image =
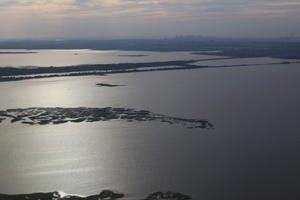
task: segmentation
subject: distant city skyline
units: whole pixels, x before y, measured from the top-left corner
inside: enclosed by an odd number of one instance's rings
[[[79,38],[83,39],[128,38],[138,37],[141,38],[164,37],[172,37],[180,35],[197,35],[219,37],[260,37],[264,38],[273,37],[300,37],[300,1],[292,0],[281,1],[277,0],[188,0],[184,1],[178,0],[1,0],[0,5],[0,39],[72,39]]]

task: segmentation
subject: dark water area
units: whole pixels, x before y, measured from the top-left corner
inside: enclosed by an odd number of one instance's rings
[[[16,122],[12,124],[6,120],[0,124],[0,193],[14,194],[19,193],[47,192],[59,190],[70,194],[93,195],[105,188],[120,191],[129,199],[139,199],[155,191],[178,191],[189,195],[195,199],[217,200],[224,199],[232,200],[299,199],[300,129],[299,117],[300,109],[299,78],[300,70],[298,64],[250,67],[201,69],[177,71],[154,72],[97,76],[54,78],[0,83],[0,110],[15,108],[42,107],[121,107],[150,110],[155,113],[186,118],[206,119],[215,125],[215,129],[187,129],[179,125],[149,122],[103,121],[95,123],[68,123],[57,125],[36,125],[30,126]],[[115,85],[125,85],[122,87],[98,87],[96,83],[107,83]]]

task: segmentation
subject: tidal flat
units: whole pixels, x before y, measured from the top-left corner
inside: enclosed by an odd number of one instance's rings
[[[14,195],[0,194],[0,200],[112,200],[121,199],[125,197],[125,195],[124,194],[115,192],[111,190],[103,190],[98,194],[97,195],[85,196],[87,197],[81,196],[63,194],[60,192],[54,191],[56,192],[44,193],[40,193],[24,194]],[[150,194],[141,200],[190,200],[191,198],[190,196],[177,192],[173,192],[169,191],[167,192],[155,192]]]
[[[0,111],[0,116],[3,117],[0,122],[6,118],[11,118],[10,123],[20,122],[24,124],[34,125],[37,124],[41,125],[52,124],[60,124],[69,122],[73,122],[77,123],[82,122],[92,122],[114,120],[118,119],[125,120],[129,122],[134,121],[159,121],[164,123],[175,124],[179,124],[190,129],[195,128],[199,128],[212,129],[213,125],[209,122],[207,120],[189,119],[174,117],[158,114],[156,114],[146,110],[141,110],[137,111],[132,109],[107,107],[105,108],[87,108],[81,107],[79,108],[38,108],[16,109],[9,109],[5,111]]]

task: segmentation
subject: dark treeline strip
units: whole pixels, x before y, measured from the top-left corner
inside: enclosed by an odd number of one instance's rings
[[[1,67],[0,70],[0,76],[7,76],[30,75],[42,74],[59,73],[69,73],[73,72],[96,71],[100,71],[121,70],[132,69],[148,67],[156,67],[172,65],[183,65],[191,63],[200,61],[204,61],[224,59],[225,58],[215,58],[211,59],[187,60],[171,61],[161,62],[139,63],[131,63],[109,64],[87,64],[74,66],[52,67],[32,67],[28,68],[24,67],[20,68],[10,67]]]
[[[0,82],[17,81],[33,79],[46,78],[62,77],[77,76],[85,76],[100,75],[104,76],[105,75],[111,74],[130,73],[145,72],[156,71],[160,71],[179,70],[195,69],[200,68],[209,68],[209,66],[198,66],[188,65],[188,64],[183,66],[169,67],[165,67],[154,69],[156,68],[150,69],[130,69],[118,70],[114,70],[107,72],[88,72],[76,73],[58,74],[44,75],[24,76],[15,76],[1,77],[0,75]]]
[[[279,62],[279,63],[257,64],[245,64],[231,65],[213,66],[201,65],[203,66],[197,65],[195,65],[187,63],[183,65],[180,66],[168,67],[165,65],[160,68],[147,69],[139,68],[141,69],[136,68],[132,69],[111,70],[106,72],[88,72],[60,74],[43,75],[25,76],[19,76],[1,77],[0,75],[0,82],[16,81],[33,79],[44,78],[62,77],[75,76],[81,76],[102,75],[114,74],[125,73],[135,73],[140,72],[161,71],[182,70],[183,70],[207,68],[223,68],[242,67],[263,66],[269,65],[290,64],[300,63],[300,62]]]
[[[36,52],[0,52],[0,54],[34,54],[38,52]]]
[[[194,62],[197,60],[193,60],[191,61],[174,61],[164,62],[142,63],[133,63],[111,64],[88,64],[75,66],[53,67],[42,67],[24,68],[4,67],[0,69],[0,76],[7,76],[28,75],[40,74],[59,73],[82,72],[87,71],[103,71],[114,70],[131,69],[145,67],[154,67],[170,65],[179,65],[186,64],[190,62]]]
[[[113,70],[109,72],[88,72],[76,73],[58,74],[44,75],[24,76],[15,76],[1,77],[0,75],[0,82],[17,81],[33,79],[46,78],[64,77],[77,76],[85,76],[100,75],[104,76],[105,75],[111,74],[128,73],[144,72],[157,71],[177,70],[197,68],[202,68],[204,67],[199,67],[191,66],[185,65],[187,66],[169,68],[149,69],[134,69],[128,70],[130,69],[124,70]]]
[[[80,73],[76,73],[60,74],[43,75],[25,76],[15,76],[1,77],[0,75],[0,82],[16,81],[25,80],[33,79],[46,78],[62,77],[75,76],[81,76],[98,75],[106,75],[105,73],[99,72],[84,72]]]

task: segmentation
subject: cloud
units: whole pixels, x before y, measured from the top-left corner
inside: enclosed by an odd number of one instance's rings
[[[296,6],[299,10],[300,2],[296,1],[260,0],[229,0],[225,1],[221,0],[188,0],[184,1],[180,0],[37,0],[1,0],[0,7],[4,10],[16,13],[16,11],[32,11],[39,12],[42,14],[68,16],[78,15],[89,16],[98,16],[124,17],[127,13],[129,17],[133,15],[143,17],[152,15],[155,19],[159,16],[168,18],[171,15],[175,15],[187,17],[207,16],[238,15],[243,15],[243,13],[256,15],[258,13],[250,11],[263,10],[276,15],[277,13],[288,12],[295,9]]]
[[[176,29],[175,33],[184,33],[193,30],[197,35],[207,31],[202,27],[207,27],[215,31],[217,24],[221,27],[218,32],[222,33],[222,30],[228,30],[223,24],[231,25],[237,30],[237,26],[229,24],[234,21],[240,25],[244,25],[241,23],[252,23],[260,28],[265,26],[259,24],[263,21],[272,25],[276,21],[290,24],[286,31],[287,33],[292,30],[293,34],[299,30],[291,27],[296,26],[295,21],[300,20],[300,2],[295,0],[190,0],[0,0],[0,27],[7,27],[0,35],[4,35],[5,30],[9,35],[9,31],[14,30],[23,31],[27,26],[42,27],[46,24],[56,30],[62,27],[78,27],[78,23],[82,26],[104,26],[108,29],[117,26],[123,27],[122,32],[126,29],[125,25],[133,30],[139,30],[142,28],[152,27],[158,32],[160,28],[163,29],[168,26],[170,30]],[[190,27],[180,31],[176,26],[183,26]],[[173,28],[170,28],[171,24],[175,24]],[[195,29],[195,25],[202,28]]]

